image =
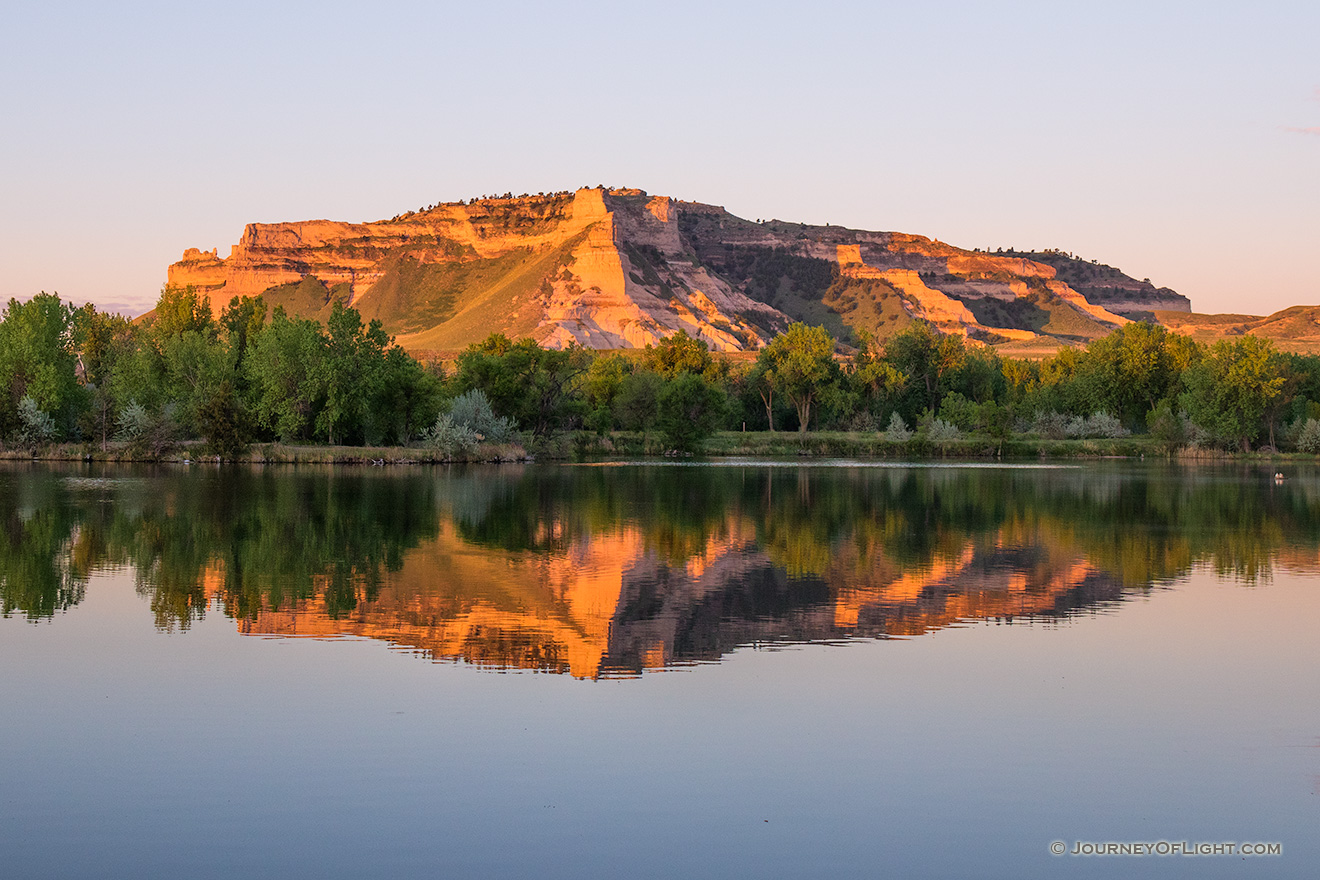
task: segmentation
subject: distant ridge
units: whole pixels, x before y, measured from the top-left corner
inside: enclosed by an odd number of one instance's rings
[[[483,199],[435,206],[379,222],[357,224],[325,220],[248,225],[228,257],[192,248],[168,269],[168,286],[193,286],[209,295],[217,312],[232,296],[259,295],[293,315],[324,319],[335,301],[350,304],[413,350],[457,350],[494,332],[531,337],[550,348],[575,344],[600,349],[643,347],[681,329],[723,352],[756,350],[795,320],[825,326],[843,345],[855,345],[866,335],[883,339],[920,318],[948,332],[1015,350],[1044,352],[1100,337],[1131,319],[1190,312],[1190,302],[1173,291],[1058,251],[989,253],[962,249],[923,236],[738,218],[720,207],[624,189],[587,188],[572,192]]]

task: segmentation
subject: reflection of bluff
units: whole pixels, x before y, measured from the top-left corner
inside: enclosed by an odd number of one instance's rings
[[[493,667],[553,670],[589,677],[718,658],[741,644],[915,635],[965,620],[1066,616],[1181,577],[1198,564],[1250,583],[1268,577],[1275,566],[1313,572],[1320,566],[1320,482],[1300,475],[1280,485],[1252,468],[1143,468],[1097,465],[1073,469],[841,467],[528,467],[372,470],[186,469],[0,466],[0,613],[48,617],[81,601],[90,575],[109,566],[130,569],[160,628],[183,627],[218,608],[247,632],[299,635],[358,634],[429,654]]]
[[[1134,309],[1190,309],[1186,298],[1110,269],[1055,252],[1005,255],[966,250],[918,235],[744,220],[719,207],[624,189],[588,188],[573,193],[485,199],[438,205],[379,222],[351,223],[325,220],[248,225],[228,257],[191,247],[168,270],[168,285],[192,285],[209,295],[216,310],[236,295],[261,295],[295,315],[324,319],[335,301],[351,305],[413,349],[459,349],[496,331],[559,348],[574,342],[592,348],[640,348],[680,329],[720,350],[755,350],[795,319],[824,325],[841,340],[856,341],[863,332],[882,339],[919,317],[946,331],[998,343],[1044,345],[1096,338],[1123,324]]]
[[[442,659],[456,659],[484,666],[572,673],[579,677],[638,672],[667,665],[716,660],[738,646],[761,642],[807,642],[844,638],[918,635],[962,620],[1064,615],[1075,609],[1122,598],[1122,587],[1067,551],[1038,544],[1015,546],[966,542],[959,553],[918,570],[906,570],[883,558],[868,561],[868,571],[858,572],[856,554],[847,555],[821,575],[790,577],[759,545],[751,522],[732,520],[696,555],[682,563],[666,562],[635,529],[591,538],[561,554],[546,555],[473,548],[445,528],[435,543],[416,549],[373,600],[335,617],[318,598],[277,611],[263,611],[239,623],[243,633],[294,636],[354,635],[377,638]]]

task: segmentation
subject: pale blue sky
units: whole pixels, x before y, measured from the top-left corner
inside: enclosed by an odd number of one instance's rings
[[[921,233],[965,247],[1061,248],[1177,289],[1200,311],[1265,313],[1291,304],[1320,302],[1320,53],[1320,5],[1312,1],[1261,4],[1047,3],[448,3],[6,4],[0,50],[0,297],[57,291],[69,299],[142,309],[154,302],[168,266],[187,247],[230,249],[248,222],[311,219],[374,220],[431,203],[490,193],[557,190],[604,183],[723,205],[738,215]]]

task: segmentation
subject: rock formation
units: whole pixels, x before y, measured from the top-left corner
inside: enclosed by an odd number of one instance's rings
[[[354,306],[367,319],[378,319],[408,349],[453,350],[498,331],[557,347],[578,344],[597,349],[642,347],[681,330],[720,351],[756,350],[794,320],[823,325],[844,344],[856,344],[864,332],[882,339],[916,319],[989,343],[1077,344],[1108,333],[1134,311],[1187,308],[1178,294],[1058,253],[990,255],[915,235],[743,220],[716,206],[649,195],[639,190],[591,188],[572,193],[483,199],[435,206],[375,223],[320,221],[249,225],[227,258],[191,247],[168,271],[168,286],[192,286],[209,295],[216,312],[234,296],[259,296],[295,315],[323,318],[336,300]]]

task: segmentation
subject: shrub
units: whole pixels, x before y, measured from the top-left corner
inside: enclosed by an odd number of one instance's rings
[[[873,413],[863,410],[851,416],[846,425],[846,430],[855,432],[870,433],[879,431],[879,424],[878,419]]]
[[[158,457],[171,448],[178,437],[179,429],[175,415],[176,407],[169,403],[157,414],[152,414],[143,406],[135,401],[131,401],[121,412],[118,421],[119,429],[113,439],[127,444],[135,454],[148,454]]]
[[[17,437],[20,444],[34,448],[49,442],[55,438],[57,430],[54,420],[51,416],[40,409],[34,398],[25,395],[20,402],[18,409],[20,425]]]
[[[496,416],[486,395],[481,389],[472,389],[455,399],[450,409],[450,415],[454,424],[466,427],[478,435],[480,439],[493,443],[504,443],[510,440],[516,429],[515,423],[510,419]]]
[[[432,449],[444,460],[461,459],[471,457],[475,452],[480,441],[478,434],[467,425],[457,423],[450,414],[442,414],[437,419],[434,425],[425,433],[423,441],[426,446]]]
[[[1085,432],[1084,436],[1114,439],[1128,436],[1131,432],[1123,426],[1119,419],[1105,412],[1096,412],[1086,418],[1084,428]]]
[[[1047,411],[1037,412],[1030,426],[1030,431],[1048,439],[1057,440],[1065,439],[1068,435],[1068,429],[1071,421],[1068,416],[1051,410]]]
[[[894,412],[884,433],[887,440],[899,443],[906,442],[911,439],[913,433],[908,427],[902,417],[898,412]]]
[[[1320,421],[1315,418],[1308,418],[1298,433],[1296,443],[1298,451],[1309,454],[1315,454],[1320,453]]]
[[[1184,419],[1180,418],[1168,400],[1162,400],[1150,412],[1147,417],[1147,423],[1150,434],[1162,442],[1170,446],[1177,446],[1186,442],[1188,436]]]
[[[146,408],[135,400],[131,400],[121,411],[117,420],[118,428],[113,438],[119,442],[134,443],[147,434],[154,420]]]
[[[958,439],[961,435],[958,427],[943,419],[929,415],[922,421],[922,427],[926,439],[933,443],[942,443]]]

